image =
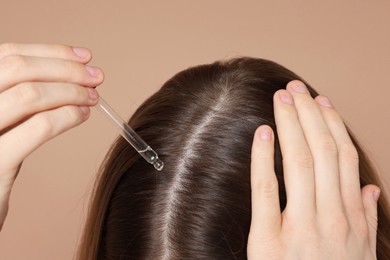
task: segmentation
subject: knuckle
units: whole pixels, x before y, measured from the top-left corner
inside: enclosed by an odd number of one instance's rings
[[[50,52],[54,54],[57,58],[58,57],[66,59],[72,59],[74,56],[74,52],[71,46],[58,44],[51,44],[46,46],[48,47],[46,48],[50,49]]]
[[[53,53],[55,53],[60,57],[72,57],[72,54],[73,52],[70,46],[60,45],[51,45],[51,47],[53,51]]]
[[[274,156],[270,150],[271,149],[267,149],[263,147],[259,147],[252,155],[252,161],[255,160],[262,161],[266,161],[272,159],[273,159]]]
[[[367,221],[367,228],[373,230],[377,230],[378,224],[378,218],[375,214],[375,216],[369,215],[367,217],[366,215]],[[368,230],[367,231],[368,233]]]
[[[82,102],[90,100],[89,99],[89,95],[87,89],[85,87],[81,87],[78,85],[73,85],[68,89],[70,90],[70,94],[76,99],[77,99]]]
[[[67,61],[63,63],[64,68],[68,73],[68,75],[71,75],[80,77],[81,74],[83,74],[80,68],[82,66],[72,61]]]
[[[301,167],[306,169],[310,169],[314,167],[314,162],[312,157],[311,154],[305,151],[301,152],[298,152],[295,158],[296,163],[298,167]]]
[[[321,149],[325,151],[333,154],[337,154],[338,150],[337,151],[337,146],[334,140],[331,136],[326,136],[322,138],[319,141],[319,145]]]
[[[15,52],[17,48],[16,44],[9,42],[1,44],[0,45],[0,57],[4,57],[9,55]]]
[[[367,238],[369,235],[369,230],[367,222],[365,217],[363,216],[358,222],[354,223],[354,227],[355,231],[356,232],[358,237],[363,238]]]
[[[67,94],[69,97],[76,98],[80,96],[80,92],[77,88],[77,87],[72,84],[70,85],[66,88]]]
[[[70,123],[68,124],[74,125],[82,121],[82,116],[79,108],[75,106],[67,106],[65,107],[64,108],[65,113],[66,121]]]
[[[266,236],[260,232],[256,231],[252,229],[249,233],[248,236],[247,246],[250,247],[255,248],[263,244],[269,244],[278,239],[278,234],[274,234],[273,236]]]
[[[343,144],[345,145],[341,145],[339,149],[340,156],[348,159],[352,161],[358,162],[359,160],[359,155],[357,150],[354,145],[350,144]]]
[[[36,133],[43,139],[48,139],[52,136],[54,128],[50,117],[46,114],[44,113],[43,113],[35,115],[32,119],[32,130]]]
[[[41,140],[47,140],[57,135],[64,130],[72,127],[82,122],[83,118],[82,114],[80,110],[77,106],[65,106],[67,107],[62,107],[60,111],[56,111],[56,118],[57,123],[54,122],[54,114],[52,115],[48,113],[41,113],[34,115],[31,119],[31,125],[32,131],[38,135]],[[60,120],[61,122],[57,121]]]
[[[296,100],[296,105],[298,109],[307,110],[311,110],[312,108],[312,98],[306,95],[296,95],[295,99],[294,97],[294,103]]]
[[[361,219],[365,219],[365,217],[364,208],[362,204],[357,204],[359,205],[349,205],[351,206],[345,205],[347,213],[348,211],[348,216],[355,221],[360,221]]]
[[[326,225],[324,227],[324,231],[327,235],[327,237],[332,237],[332,239],[337,239],[341,241],[346,241],[351,231],[351,228],[348,221],[346,217],[342,215],[338,217],[334,217],[327,221]]]
[[[257,183],[257,190],[259,191],[267,198],[275,196],[275,195],[278,191],[278,182],[276,178],[271,178],[267,180],[262,180]]]
[[[13,54],[5,57],[2,61],[6,67],[6,68],[12,72],[9,73],[19,73],[17,72],[25,69],[25,68],[28,64],[28,60],[25,56],[14,54]]]
[[[15,88],[14,95],[16,101],[25,105],[33,104],[39,101],[42,96],[42,94],[39,87],[35,86],[35,83],[25,82],[20,84]]]

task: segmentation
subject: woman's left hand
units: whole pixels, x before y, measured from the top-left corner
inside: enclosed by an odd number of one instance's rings
[[[374,185],[367,185],[360,190],[358,154],[340,117],[329,101],[322,95],[313,100],[304,84],[299,81],[291,81],[285,90],[278,90],[274,96],[275,117],[283,159],[284,178],[287,197],[287,205],[283,212],[280,211],[278,191],[278,183],[274,170],[274,136],[270,127],[265,125],[259,127],[255,134],[252,149],[251,183],[252,189],[252,220],[247,249],[248,259],[302,259],[312,260],[317,259],[376,259],[377,211],[377,202],[379,195],[379,188]]]

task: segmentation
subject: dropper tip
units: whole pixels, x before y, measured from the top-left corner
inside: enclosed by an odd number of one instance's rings
[[[163,161],[162,161],[158,158],[154,161],[153,165],[156,170],[161,171],[163,169],[164,165]]]

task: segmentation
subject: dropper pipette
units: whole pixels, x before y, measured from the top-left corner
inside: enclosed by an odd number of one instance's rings
[[[123,119],[105,102],[103,98],[99,97],[99,101],[97,106],[101,112],[107,116],[114,124],[114,125],[120,129],[120,133],[136,150],[147,162],[153,165],[156,170],[161,171],[163,168],[164,164],[159,158],[157,154]]]

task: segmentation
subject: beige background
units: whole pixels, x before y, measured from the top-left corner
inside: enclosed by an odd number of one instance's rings
[[[390,164],[388,156],[390,125],[389,99],[390,95],[388,79],[390,64],[390,1],[324,1],[320,4],[314,4],[310,1],[190,1],[70,0],[66,1],[34,0],[0,0],[0,42],[31,42],[60,43],[91,48],[94,55],[92,64],[102,67],[106,74],[106,82],[99,88],[100,94],[127,119],[139,104],[161,86],[164,81],[180,70],[190,66],[239,55],[247,55],[271,59],[285,65],[305,78],[321,93],[330,97],[339,111],[364,145],[381,173],[389,181]],[[87,123],[47,143],[26,160],[13,191],[9,215],[0,236],[0,259],[69,259],[73,257],[84,219],[84,215],[95,174],[102,159],[117,133],[103,116],[94,111]]]

